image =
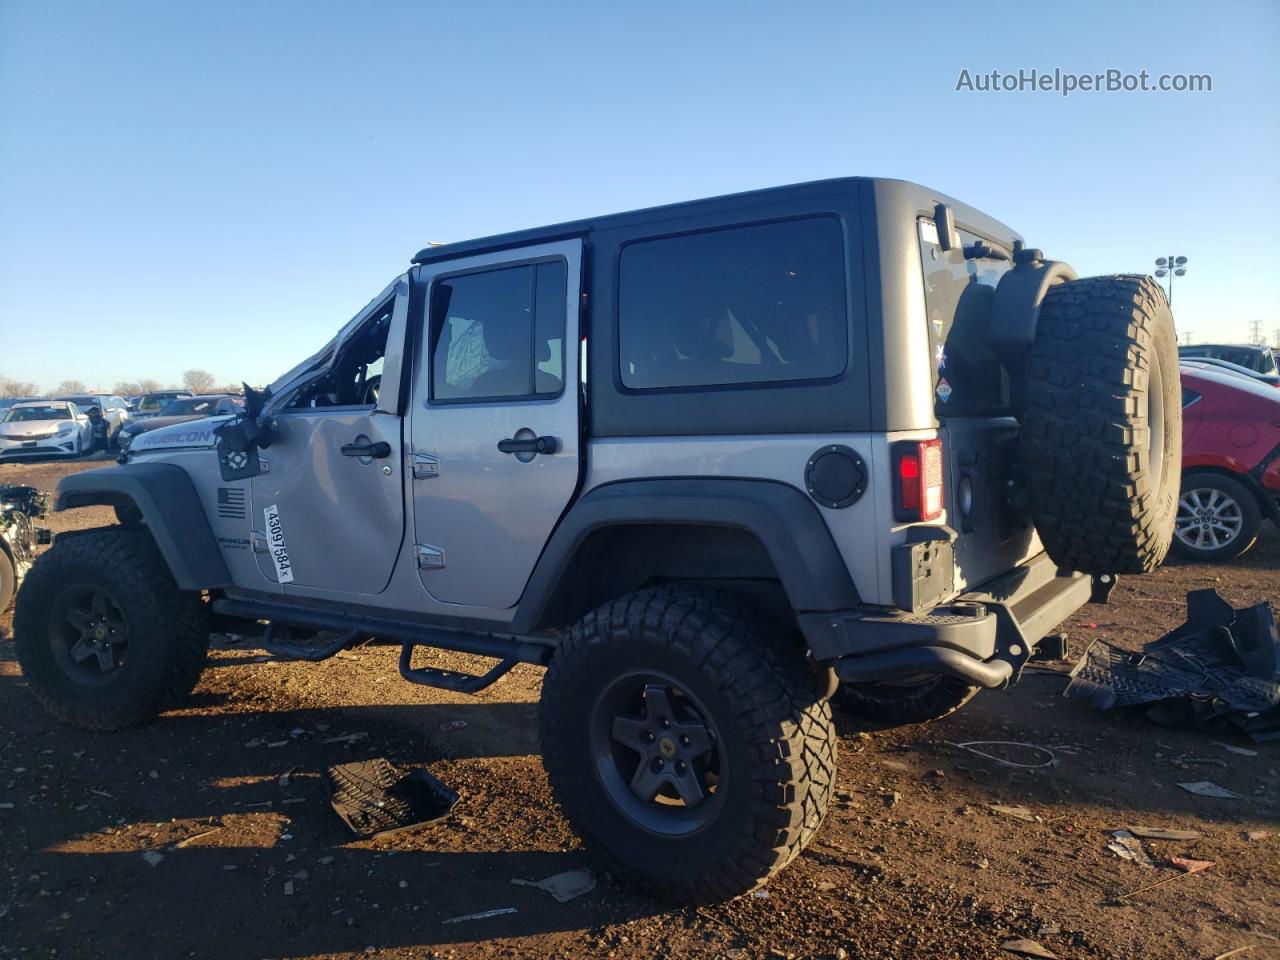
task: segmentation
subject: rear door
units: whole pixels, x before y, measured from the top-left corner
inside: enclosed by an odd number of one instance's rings
[[[1010,409],[1008,374],[986,344],[987,325],[994,289],[1011,264],[997,259],[966,259],[961,249],[942,250],[933,220],[920,219],[918,225],[934,376],[935,413],[939,421],[947,465],[946,489],[948,521],[958,534],[955,548],[957,590],[975,586],[1033,557],[1041,548],[1032,526],[1004,504],[1019,426]],[[971,246],[979,237],[961,229],[963,246]]]
[[[422,266],[417,281],[425,291],[420,323],[421,341],[409,427],[415,560],[423,587],[436,601],[501,610],[515,605],[549,536],[579,484],[580,383],[579,316],[581,240],[573,240]]]

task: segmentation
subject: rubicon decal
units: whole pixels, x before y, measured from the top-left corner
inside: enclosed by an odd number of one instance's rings
[[[272,505],[264,509],[264,517],[269,553],[274,563],[278,582],[283,583],[293,582],[294,578],[280,516],[277,505]]]

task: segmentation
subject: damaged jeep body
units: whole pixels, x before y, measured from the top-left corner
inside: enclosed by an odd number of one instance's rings
[[[978,689],[1007,685],[1058,623],[1123,573],[1153,569],[1169,546],[1181,439],[1172,320],[1154,282],[1137,276],[1079,279],[993,219],[922,186],[856,178],[778,188],[427,248],[322,350],[251,399],[246,414],[144,433],[115,468],[74,474],[59,485],[57,509],[113,503],[141,549],[150,550],[180,596],[205,596],[198,614],[241,632],[308,634],[374,635],[403,643],[400,672],[411,681],[471,692],[521,662],[550,665],[541,713],[545,761],[567,816],[648,882],[683,900],[717,899],[750,889],[788,861],[817,830],[833,784],[834,741],[827,698],[840,686],[851,707],[880,717],[925,720],[953,711]],[[477,677],[412,664],[417,646],[482,654],[500,662]],[[756,767],[768,754],[796,757],[785,769]],[[733,706],[744,697],[767,704],[745,714]]]

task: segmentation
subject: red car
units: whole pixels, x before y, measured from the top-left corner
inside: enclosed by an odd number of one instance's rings
[[[1224,371],[1185,366],[1180,370],[1183,393],[1183,472],[1173,548],[1182,557],[1203,561],[1230,560],[1244,553],[1255,543],[1264,517],[1280,525],[1280,392],[1274,387]]]

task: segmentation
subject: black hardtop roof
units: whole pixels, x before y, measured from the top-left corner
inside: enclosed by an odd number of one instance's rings
[[[969,209],[937,191],[906,181],[871,177],[846,177],[805,182],[663,205],[516,231],[424,248],[414,256],[412,262],[418,264],[451,259],[467,255],[581,236],[592,231],[680,218],[684,216],[712,214],[724,210],[765,205],[788,199],[798,199],[856,190],[860,184],[875,184],[928,198],[928,205],[939,202]],[[979,214],[982,220],[990,224],[996,223]]]

